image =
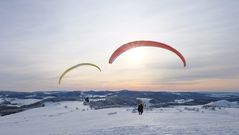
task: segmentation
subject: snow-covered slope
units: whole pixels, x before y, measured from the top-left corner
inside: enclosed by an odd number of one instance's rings
[[[40,99],[16,99],[11,101],[12,104],[16,104],[20,106],[25,105],[27,105],[35,103],[41,101]]]
[[[198,111],[200,112],[183,110],[184,107],[168,108],[159,108],[152,111],[145,111],[143,115],[139,115],[136,113],[132,113],[132,108],[113,108],[96,110],[92,110],[81,102],[72,101],[70,102],[47,103],[45,107],[37,108],[14,114],[2,117],[0,117],[0,135],[77,135],[148,135],[159,135],[170,134],[188,135],[204,134],[213,135],[239,135],[239,108],[227,108],[215,111]]]
[[[38,99],[25,99],[11,98],[6,98],[2,99],[3,102],[4,100],[9,102],[14,105],[19,106],[32,104],[38,102],[42,100]],[[1,98],[0,101],[1,102]]]
[[[174,100],[174,103],[179,103],[180,104],[190,102],[195,100],[193,99],[178,99]]]
[[[228,107],[235,108],[239,108],[239,106],[238,102],[230,102],[226,100],[219,100],[219,101],[208,103],[207,105],[211,106],[220,107]]]

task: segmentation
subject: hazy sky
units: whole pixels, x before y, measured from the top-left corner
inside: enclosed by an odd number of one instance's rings
[[[2,0],[0,3],[0,90],[16,90],[20,91],[51,90],[118,90],[122,89],[141,90],[150,90],[197,91],[201,90],[230,91],[239,91],[239,0],[202,0],[198,1],[186,0],[86,0],[16,0],[6,1]],[[170,45],[180,51],[184,56],[187,62],[187,66],[185,69],[178,57],[172,53],[161,49],[149,47],[136,48],[125,53],[116,59],[112,65],[108,64],[108,60],[113,51],[123,44],[134,40],[150,40],[162,42]],[[81,67],[71,72],[65,77],[60,87],[57,82],[60,75],[64,70],[72,66],[82,62],[89,62],[94,63],[102,68],[102,73],[91,67]]]

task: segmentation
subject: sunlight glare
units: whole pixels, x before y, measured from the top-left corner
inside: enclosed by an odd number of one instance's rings
[[[131,50],[130,50],[125,53],[125,57],[127,58],[128,62],[133,63],[138,63],[142,62],[144,57],[144,53],[142,49],[143,48],[136,48]]]

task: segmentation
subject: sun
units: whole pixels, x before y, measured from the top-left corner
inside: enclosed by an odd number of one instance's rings
[[[132,49],[128,51],[125,55],[126,58],[128,62],[133,63],[141,63],[143,61],[144,57],[144,50],[143,52],[142,48],[134,48],[136,49]]]

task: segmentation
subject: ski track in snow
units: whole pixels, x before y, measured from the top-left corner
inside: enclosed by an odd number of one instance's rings
[[[132,108],[112,108],[96,110],[91,110],[81,102],[73,101],[68,102],[50,103],[44,107],[33,109],[18,113],[2,117],[0,117],[0,135],[52,135],[196,135],[194,134],[203,135],[239,135],[239,108],[224,108],[220,110],[213,111],[202,109],[199,112],[184,110],[184,107],[166,108],[160,108],[149,111],[146,110],[142,116],[140,116],[136,113],[131,112]],[[200,108],[200,106],[195,106],[193,107]]]

